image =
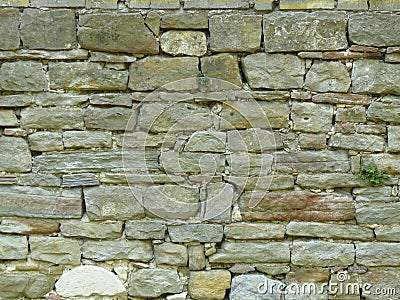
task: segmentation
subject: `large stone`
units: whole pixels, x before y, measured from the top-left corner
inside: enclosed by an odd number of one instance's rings
[[[155,261],[157,265],[163,265],[161,264],[181,266],[186,266],[188,262],[188,254],[186,246],[177,244],[170,243],[166,242],[158,245],[154,245],[154,249]]]
[[[259,223],[255,224],[247,223],[234,223],[225,226],[224,230],[224,234],[226,238],[230,239],[247,240],[274,239],[283,239],[285,234],[285,225],[266,223]]]
[[[393,203],[376,203],[360,204],[356,204],[356,214],[355,216],[358,224],[365,224],[372,225],[376,224],[381,225],[385,225],[396,224],[400,222],[400,217],[398,213],[400,207],[400,203],[397,202]]]
[[[394,64],[386,63],[376,60],[358,60],[354,62],[352,76],[352,91],[356,93],[385,94],[391,94],[400,95],[400,64]]]
[[[400,99],[395,96],[384,96],[373,101],[369,107],[367,111],[367,118],[372,121],[382,123],[400,123]]]
[[[375,228],[374,233],[375,231],[376,238],[378,241],[393,242],[399,242],[400,240],[400,227],[377,227],[379,228]]]
[[[236,199],[235,191],[233,186],[227,183],[223,182],[217,182],[213,183],[208,183],[206,187],[206,197],[204,213],[202,216],[202,220],[209,220],[212,222],[230,222],[231,218],[231,208],[233,203]]]
[[[262,16],[254,15],[242,15],[238,14],[234,15],[226,14],[221,15],[214,15],[209,18],[210,42],[210,50],[216,52],[255,52],[260,49],[261,42],[262,26],[261,22],[262,20]]]
[[[245,9],[249,7],[249,3],[245,0],[226,0],[222,1],[218,0],[185,0],[185,8],[188,9]]]
[[[322,132],[326,133],[331,130],[332,125],[333,111],[333,106],[326,104],[318,104],[306,102],[293,102],[292,106],[291,115],[294,124],[293,128],[297,131],[303,131],[317,133]]]
[[[281,300],[281,294],[278,289],[285,286],[283,282],[277,280],[271,279],[265,275],[259,274],[250,274],[248,275],[242,275],[236,276],[232,279],[231,290],[229,297],[230,300],[261,300],[265,299],[276,300]]]
[[[31,154],[27,142],[23,138],[17,137],[10,137],[2,136],[0,139],[0,171],[11,172],[28,172],[32,169]]]
[[[398,0],[384,0],[386,1],[378,0],[370,0],[370,6],[372,10],[378,10],[395,11],[399,11],[400,9],[400,4]]]
[[[187,12],[179,12],[168,14],[163,15],[161,22],[161,28],[182,29],[203,29],[208,28],[208,17],[206,11],[195,11],[191,12],[185,11]]]
[[[19,61],[15,62],[5,62],[1,65],[0,70],[0,90],[9,91],[16,91],[23,92],[30,91],[34,92],[43,91],[47,89],[47,82],[43,68],[42,63],[33,61]]]
[[[351,84],[351,80],[348,72],[346,67],[343,63],[339,62],[324,62],[316,61],[308,72],[306,77],[305,84],[305,88],[312,91],[323,92],[347,92]]]
[[[298,10],[317,9],[333,9],[335,8],[335,4],[334,0],[281,0],[280,5],[280,9],[283,10]]]
[[[50,87],[53,89],[82,90],[126,90],[128,81],[128,72],[124,71],[116,71],[111,69],[103,68],[100,63],[80,62],[76,62],[68,63],[61,62],[57,63],[49,63],[49,71]]]
[[[347,18],[345,12],[325,12],[275,12],[264,16],[264,28],[265,48],[267,52],[307,51],[319,51],[347,49],[347,39],[346,35],[347,27]]]
[[[55,264],[78,265],[80,264],[81,254],[81,248],[77,240],[67,239],[57,237],[53,237],[31,236],[29,240],[30,248],[31,252],[31,256],[33,260],[37,260],[55,263]]]
[[[245,221],[254,221],[258,220],[269,221],[289,221],[293,220],[304,221],[341,221],[353,219],[355,212],[352,195],[344,193],[322,193],[318,194],[307,191],[290,191],[284,192],[280,191],[267,193],[263,192],[255,192],[245,193],[241,196],[239,204],[241,209],[242,215]]]
[[[5,260],[9,260],[26,259],[28,251],[28,242],[26,237],[22,236],[7,236],[3,235],[5,236],[0,236],[0,259]]]
[[[226,133],[222,132],[204,131],[198,131],[192,134],[185,147],[184,151],[197,152],[209,152],[224,153],[226,150]]]
[[[309,241],[294,241],[292,251],[291,261],[294,265],[305,266],[319,266],[323,267],[336,266],[344,266],[353,265],[355,258],[355,249],[353,244],[336,243],[317,240],[313,240]]]
[[[129,295],[136,297],[149,298],[155,298],[160,296],[166,293],[179,293],[183,290],[183,286],[181,282],[178,274],[176,270],[168,269],[154,268],[156,269],[140,269],[131,273],[129,280],[129,286],[128,291]],[[153,283],[157,282],[157,284]]]
[[[305,73],[305,66],[303,60],[293,55],[256,53],[258,54],[247,55],[242,61],[242,66],[244,74],[251,88],[283,89],[299,88],[303,88],[303,77]]]
[[[171,30],[166,32],[162,35],[160,40],[161,44],[161,48],[163,52],[170,54],[174,56],[180,55],[197,56],[201,56],[205,54],[207,50],[207,44],[206,37],[204,33],[199,31],[187,31],[175,30]]]
[[[317,189],[322,187],[325,188],[336,188],[343,187],[341,188],[352,187],[361,187],[367,185],[362,179],[357,177],[353,174],[343,173],[321,173],[319,174],[298,174],[296,183],[300,186],[304,188],[313,188]]]
[[[52,220],[44,220],[29,218],[2,218],[0,229],[1,233],[27,234],[25,235],[33,234],[51,234],[55,233],[59,231],[60,224],[56,221]]]
[[[119,238],[122,233],[122,222],[114,222],[110,221],[106,222],[86,222],[74,220],[75,221],[65,221],[61,222],[60,230],[62,235],[66,237],[94,238],[101,239],[115,238]]]
[[[157,54],[159,51],[159,46],[156,38],[149,29],[145,26],[143,17],[139,13],[131,14],[117,14],[104,13],[102,14],[88,14],[80,16],[78,35],[79,42],[82,47],[87,49],[112,52],[123,52],[143,54]]]
[[[389,126],[387,127],[388,135],[388,151],[391,152],[400,152],[400,126]]]
[[[47,293],[51,291],[54,285],[54,278],[50,276],[38,274],[16,273],[2,273],[0,276],[0,297],[6,299],[23,298],[27,298],[31,299],[40,298],[44,297]]]
[[[240,87],[242,86],[242,81],[240,71],[239,64],[237,56],[231,54],[227,54],[219,54],[211,56],[208,56],[201,58],[201,71],[209,77],[211,77],[227,81],[236,85]]]
[[[381,187],[375,186],[371,187],[361,188],[354,188],[352,192],[356,197],[357,198],[355,198],[357,202],[392,202],[397,201],[397,199],[395,195],[391,186],[383,186]],[[391,180],[390,179],[384,182],[385,183],[390,182]],[[395,181],[398,179],[394,179]]]
[[[189,294],[193,299],[204,300],[222,300],[225,296],[226,290],[230,288],[231,275],[229,271],[225,270],[209,270],[211,271],[191,272],[190,275],[188,288]]]
[[[21,127],[28,129],[84,129],[83,116],[82,109],[78,108],[61,108],[57,107],[43,108],[32,108],[34,107],[22,110],[21,115]]]
[[[223,235],[223,226],[215,224],[187,224],[183,225],[174,225],[168,226],[168,231],[172,242],[207,242],[205,243],[214,242],[221,242]]]
[[[110,148],[112,145],[112,136],[110,132],[85,131],[65,131],[62,136],[63,142],[65,148]]]
[[[153,253],[150,241],[130,241],[123,239],[119,240],[110,240],[96,241],[88,240],[83,243],[82,250],[82,256],[85,258],[91,259],[95,261],[102,261],[111,260],[126,259],[130,260],[146,262],[150,261],[153,257]]]
[[[87,211],[89,218],[94,220],[115,219],[119,220],[122,219],[126,219],[139,218],[144,216],[144,209],[141,203],[142,202],[140,189],[136,188],[134,190],[134,195],[129,187],[121,186],[102,186],[98,187],[89,187],[84,189],[85,202]]]
[[[158,239],[162,240],[165,238],[165,234],[167,227],[164,221],[156,220],[133,220],[125,222],[125,234],[128,239],[137,239],[141,240],[154,239]]]
[[[18,9],[12,9],[2,9],[0,12],[0,32],[1,36],[0,47],[1,50],[9,50],[18,49],[20,45],[18,26],[19,26],[19,20],[20,18]]]
[[[268,242],[264,243],[248,242],[241,243],[223,242],[221,248],[217,250],[217,253],[209,256],[210,263],[281,263],[290,261],[290,252],[288,243],[276,242]]]
[[[152,56],[154,57],[147,57],[132,63],[129,70],[130,72],[129,88],[133,90],[143,91],[156,89],[166,84],[183,79],[196,77],[198,70],[198,58],[191,57],[175,58],[158,57]]]
[[[347,224],[344,225],[340,224],[334,224],[311,222],[290,222],[286,228],[286,234],[289,236],[314,237],[332,239],[366,240],[373,240],[374,238],[373,230],[368,228],[355,225]]]
[[[60,9],[44,10],[27,8],[23,11],[20,32],[24,48],[31,49],[46,49],[51,50],[70,49],[76,48],[77,43],[76,38],[76,24],[75,13],[73,10],[65,9]]]
[[[368,242],[364,243],[356,244],[356,260],[357,264],[364,265],[372,267],[381,266],[385,266],[396,267],[400,266],[400,245],[397,243],[386,243]]]
[[[361,45],[382,47],[383,46],[395,46],[400,44],[400,38],[397,33],[400,29],[400,16],[396,14],[390,14],[373,12],[354,14],[349,17],[349,38],[352,43]],[[385,27],[381,25],[385,23]]]
[[[378,170],[384,173],[391,175],[396,175],[400,173],[400,165],[399,156],[386,153],[378,153],[380,154],[376,154],[367,156],[363,159],[364,164],[367,165],[371,163],[375,164],[377,166]]]
[[[62,138],[61,134],[56,132],[39,131],[30,135],[29,134],[29,139],[30,149],[33,151],[38,151],[42,152],[51,151],[60,151],[64,149]]]
[[[386,143],[385,138],[381,136],[362,134],[344,135],[339,133],[332,136],[329,140],[329,146],[333,148],[346,149],[350,150],[361,151],[378,152],[383,151]]]
[[[85,124],[88,129],[120,130],[124,131],[127,125],[129,118],[135,114],[135,111],[130,108],[118,107],[104,108],[94,107],[90,107],[85,110],[84,114]]]

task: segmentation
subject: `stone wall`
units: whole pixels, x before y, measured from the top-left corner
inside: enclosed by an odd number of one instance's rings
[[[202,0],[0,0],[0,299],[64,298],[131,299],[304,299],[307,295],[284,286],[306,285],[326,289],[309,299],[398,299],[389,295],[395,288],[400,294],[400,205],[398,193],[400,164],[400,0]],[[388,176],[381,185],[373,185],[356,176],[362,166],[372,162]],[[353,293],[336,287],[349,283],[356,284]]]

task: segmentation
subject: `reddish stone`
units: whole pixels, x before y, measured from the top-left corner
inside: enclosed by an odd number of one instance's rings
[[[324,94],[319,94],[315,95],[312,97],[312,101],[318,103],[342,104],[355,105],[363,105],[365,106],[370,105],[371,101],[372,101],[372,97],[367,95],[352,94],[340,93],[326,93]]]

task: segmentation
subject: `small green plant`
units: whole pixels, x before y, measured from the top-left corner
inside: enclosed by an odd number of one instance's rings
[[[355,175],[361,178],[366,182],[372,183],[373,185],[377,185],[381,184],[384,180],[389,178],[389,176],[378,170],[377,166],[373,163],[369,163],[368,165],[361,164],[361,166],[360,171]]]
[[[197,77],[199,78],[199,82],[202,86],[209,87],[210,85],[210,78],[206,75],[204,74],[200,71],[198,71]]]

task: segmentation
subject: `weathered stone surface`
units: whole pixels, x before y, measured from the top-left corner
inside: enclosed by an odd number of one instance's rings
[[[100,8],[107,9],[117,9],[117,0],[86,0],[86,8]]]
[[[387,0],[383,1],[377,0],[370,0],[370,6],[371,10],[381,10],[392,11],[396,11],[400,10],[400,3],[396,0]]]
[[[185,0],[185,8],[188,9],[244,9],[249,7],[249,3],[245,0],[227,0],[223,1],[217,0]]]
[[[161,9],[177,9],[181,6],[179,0],[129,0],[127,5],[131,8],[142,8]]]
[[[210,299],[221,300],[225,298],[226,289],[230,288],[231,275],[229,271],[225,270],[209,270],[211,271],[191,272],[190,275],[188,288],[189,294],[193,299]]]
[[[391,186],[384,186],[380,187],[374,186],[373,187],[359,188],[354,188],[352,192],[356,197],[357,198],[355,198],[357,202],[392,202],[397,201],[397,197],[393,195]],[[390,181],[390,179],[384,181],[385,184]]]
[[[281,295],[278,291],[279,286],[284,284],[280,281],[272,279],[264,275],[258,274],[251,274],[249,275],[242,275],[236,276],[232,279],[231,290],[229,298],[231,300],[261,300],[267,298],[273,300],[281,300]],[[261,291],[266,288],[266,293],[260,293],[259,290],[261,284]]]
[[[1,95],[0,98],[0,107],[25,107],[31,105],[33,102],[34,97],[32,95],[22,94],[19,94],[15,95]]]
[[[237,56],[230,54],[216,54],[218,55],[209,56],[201,58],[201,66],[202,72],[208,76],[208,77],[212,77],[230,82],[238,86],[242,86],[242,82],[238,60]]]
[[[379,289],[379,291],[387,291],[386,295],[382,294],[380,295],[376,295],[371,290],[368,294],[364,293],[366,299],[371,300],[382,300],[386,299],[391,296],[395,295],[400,288],[399,284],[400,280],[400,274],[398,269],[389,269],[385,270],[375,269],[375,270],[371,269],[365,273],[360,275],[363,283],[368,283],[375,288],[372,289]]]
[[[188,248],[189,268],[189,270],[201,270],[205,268],[206,264],[205,252],[204,245],[200,244],[198,245],[189,245]]]
[[[390,64],[375,60],[358,60],[353,64],[352,81],[352,92],[359,93],[388,94],[400,95],[400,65],[396,64]]]
[[[388,151],[391,152],[400,152],[400,126],[389,126],[387,127],[388,133]]]
[[[312,97],[312,101],[318,103],[340,104],[357,105],[369,105],[371,102],[371,96],[365,95],[352,94],[336,93],[324,93],[326,94],[321,94],[313,95]]]
[[[19,61],[15,62],[5,62],[1,65],[0,70],[0,90],[11,91],[18,91],[22,92],[29,91],[43,91],[47,89],[47,83],[44,71],[43,66],[40,62],[28,61]],[[22,77],[25,80],[21,80]]]
[[[273,0],[255,0],[255,4],[254,7],[257,12],[257,10],[264,11],[272,11],[273,9]]]
[[[356,214],[355,216],[358,224],[371,224],[386,225],[395,224],[400,222],[400,217],[398,213],[400,207],[400,203],[376,203],[360,204],[356,204]]]
[[[223,242],[221,247],[216,254],[209,256],[209,261],[212,263],[273,263],[290,262],[290,255],[289,244],[285,243],[272,242],[264,243],[247,242],[243,243],[239,243]]]
[[[286,172],[309,172],[313,173],[330,172],[346,172],[350,170],[349,158],[346,151],[337,150],[339,151],[317,151],[315,152],[311,151],[293,152],[289,153],[285,152],[275,152],[275,160],[276,164],[274,166],[277,171]]]
[[[131,14],[113,14],[108,13],[104,14],[89,14],[80,16],[78,35],[80,45],[84,48],[93,50],[115,52],[122,52],[146,54],[156,54],[159,52],[157,39],[145,25],[143,17],[139,13]]]
[[[385,96],[373,101],[369,107],[367,111],[367,119],[373,121],[387,123],[385,122],[396,123],[400,123],[399,118],[400,120],[400,98],[393,96]]]
[[[154,245],[154,249],[155,261],[157,265],[165,264],[168,265],[186,266],[188,261],[188,254],[186,246],[177,244],[170,243],[166,242],[158,245]]]
[[[51,262],[57,264],[77,265],[80,264],[81,254],[81,248],[77,240],[67,239],[57,237],[53,237],[31,236],[29,240],[31,255],[32,259],[37,260]]]
[[[116,107],[106,108],[90,107],[85,110],[84,114],[85,124],[87,128],[92,129],[118,130],[125,130],[127,124],[130,117],[136,112],[130,108]]]
[[[286,228],[286,234],[290,236],[315,237],[333,239],[365,240],[363,241],[373,240],[374,238],[373,230],[368,228],[348,224],[344,225],[336,224],[321,223],[311,222],[290,222]]]
[[[131,273],[129,280],[129,286],[128,291],[129,295],[136,297],[151,298],[159,297],[163,294],[168,293],[179,293],[182,291],[183,287],[178,274],[176,270],[168,269],[154,268],[156,269],[140,269],[136,271]],[[154,282],[159,283],[155,285]]]
[[[128,259],[130,260],[148,262],[153,258],[153,253],[151,243],[147,241],[130,241],[123,239],[121,240],[114,240],[92,241],[86,240],[82,247],[82,256],[96,261],[101,261],[121,259]]]
[[[6,109],[8,110],[0,110],[0,126],[10,126],[12,127],[20,125],[13,110]]]
[[[317,61],[313,63],[311,69],[307,73],[305,84],[305,88],[312,91],[323,92],[347,92],[351,84],[351,80],[348,72],[346,67],[343,63],[339,62],[325,62]]]
[[[221,242],[223,235],[223,226],[215,224],[186,224],[184,225],[174,225],[168,226],[168,231],[172,242]]]
[[[55,50],[76,48],[77,43],[76,38],[76,28],[75,13],[73,10],[65,9],[58,9],[46,10],[32,9],[28,8],[23,11],[20,32],[24,48],[31,49],[42,49]]]
[[[53,89],[82,90],[126,90],[128,81],[128,72],[124,71],[117,71],[105,68],[103,68],[99,63],[79,62],[65,63],[62,62],[58,63],[49,63],[49,69],[50,87]]]
[[[214,15],[209,18],[210,42],[210,50],[216,52],[255,52],[260,49],[261,41],[262,28],[261,26],[262,16],[250,15],[233,15],[226,14],[222,15]]]
[[[115,274],[107,270],[97,266],[80,266],[63,274],[55,285],[57,294],[63,297],[78,297],[101,296],[126,296],[126,291],[124,286]]]
[[[19,26],[19,13],[18,9],[2,9],[0,12],[0,33],[2,37],[0,44],[0,50],[9,50],[18,49],[20,45],[18,26]]]
[[[208,19],[207,12],[200,11],[200,12],[196,11],[190,12],[180,12],[176,13],[166,14],[162,16],[161,24],[161,28],[182,29],[201,29],[208,28]]]
[[[259,223],[255,224],[247,223],[234,223],[225,226],[224,230],[224,234],[226,238],[231,239],[229,238],[242,240],[275,239],[283,239],[285,234],[285,225],[267,223],[263,224]]]
[[[292,251],[291,261],[294,265],[307,266],[319,266],[323,267],[334,266],[346,266],[354,264],[355,254],[354,244],[334,243],[317,240],[307,241],[308,242],[298,241],[294,241]]]
[[[269,175],[271,172],[271,167],[273,163],[273,156],[270,154],[251,154],[243,152],[241,153],[233,153],[227,156],[227,163],[229,167],[229,174],[236,176],[249,176],[254,177]]]
[[[32,167],[31,158],[31,154],[29,150],[27,142],[23,138],[17,137],[10,137],[2,136],[0,139],[0,160],[1,162],[0,167],[0,171],[11,172],[29,172]]]
[[[132,107],[132,102],[133,98],[131,94],[107,93],[103,94],[98,94],[90,95],[89,98],[90,104],[94,105],[115,106]],[[92,62],[93,60],[93,55],[91,58]]]
[[[61,51],[32,50],[20,49],[22,50],[8,51],[4,51],[0,52],[0,59],[25,59],[48,60],[66,60],[87,59],[88,57],[88,51],[83,49],[77,49]]]
[[[353,219],[355,213],[353,200],[350,194],[330,193],[324,193],[316,194],[306,191],[290,191],[286,192],[277,192],[265,193],[261,192],[245,193],[241,196],[239,203],[244,221],[254,221],[258,220],[269,221],[289,221],[293,220],[304,221],[334,221],[349,220]],[[250,202],[256,204],[254,208],[250,208]]]
[[[319,174],[298,174],[296,183],[300,186],[306,188],[315,188],[317,189],[322,187],[327,188],[350,187],[356,187],[365,186],[366,184],[362,179],[357,177],[353,174],[341,173],[321,173]]]
[[[375,228],[374,233],[375,231],[376,239],[379,241],[393,242],[397,242],[400,241],[400,227],[388,227],[390,228],[382,227],[377,227],[379,228]]]
[[[165,234],[167,227],[164,221],[154,220],[133,220],[125,222],[125,233],[127,238],[132,239],[146,240],[149,239],[159,239],[163,240],[165,238]]]
[[[202,216],[202,220],[209,220],[212,222],[230,222],[231,218],[231,208],[236,196],[234,193],[234,187],[228,183],[222,182],[218,182],[212,183],[212,182],[207,184],[206,189],[206,197],[204,213]]]
[[[366,111],[364,107],[362,106],[354,106],[350,108],[338,108],[336,112],[335,120],[338,122],[366,122]]]
[[[141,191],[137,188],[134,189],[134,195],[129,187],[121,186],[102,186],[98,187],[89,187],[84,189],[85,202],[88,216],[92,220],[115,219],[119,220],[122,219],[126,219],[139,218],[144,216],[144,210],[141,204]]]
[[[77,221],[65,221],[61,222],[60,230],[62,235],[66,237],[96,238],[98,239],[117,238],[121,237],[122,231],[122,222],[110,222],[112,221],[104,222],[89,222]]]
[[[44,108],[38,108],[29,108],[22,110],[21,115],[21,127],[28,129],[84,129],[83,116],[83,111],[79,108],[60,108],[56,107]]]
[[[368,10],[368,6],[367,1],[363,0],[339,0],[337,8],[341,10]]]
[[[294,177],[291,175],[271,175],[267,176],[261,176],[256,178],[252,177],[242,176],[244,177],[236,176],[224,176],[224,180],[225,180],[241,190],[249,191],[262,190],[266,191],[267,190],[275,190],[292,189],[294,185]]]
[[[161,48],[163,52],[170,54],[174,56],[186,55],[191,56],[201,56],[205,54],[207,50],[207,44],[206,37],[204,33],[199,31],[189,31],[173,30],[169,30],[162,35],[160,40],[161,44]]]
[[[31,0],[30,2],[30,6],[33,7],[85,7],[85,0]]]
[[[54,285],[54,279],[50,276],[43,275],[39,274],[15,273],[2,273],[0,276],[0,297],[9,298],[20,298],[20,297],[33,299],[36,298],[41,298],[50,291],[51,291]]]
[[[88,96],[84,95],[78,95],[66,93],[38,93],[33,96],[33,99],[36,104],[40,106],[78,106],[84,104],[88,101]]]
[[[23,174],[19,176],[18,180],[18,184],[21,185],[34,186],[55,187],[60,187],[61,185],[61,178],[51,174],[39,174],[29,173],[27,174]]]
[[[302,149],[306,149],[321,150],[325,148],[326,148],[326,135],[324,134],[312,134],[304,133],[299,135],[299,144]]]
[[[4,233],[31,234],[50,234],[55,233],[59,231],[60,224],[56,221],[50,220],[45,220],[25,218],[2,218],[0,226],[0,232]]]
[[[385,138],[381,136],[370,135],[358,134],[348,135],[344,135],[339,133],[332,136],[329,140],[329,146],[333,148],[346,149],[360,151],[367,151],[374,152],[383,151],[386,143]]]
[[[51,151],[59,151],[64,149],[61,133],[54,132],[40,131],[29,135],[29,141],[30,149],[33,151],[38,151],[42,152]]]
[[[197,152],[209,152],[224,153],[226,149],[226,133],[222,132],[201,131],[197,131],[191,136],[185,147],[184,151]]]
[[[195,77],[197,76],[198,68],[198,58],[191,57],[177,58],[151,57],[147,57],[131,64],[129,71],[130,71],[129,88],[133,90],[143,91],[156,89],[168,83],[183,79]]]
[[[94,51],[90,51],[90,58],[91,62],[97,62],[118,63],[130,63],[136,61],[137,59],[134,55],[130,54],[130,55],[119,54],[103,52]]]
[[[349,19],[349,37],[351,42],[355,44],[370,46],[397,46],[400,42],[400,37],[396,34],[400,29],[400,16],[395,14],[390,14],[372,12],[368,13],[362,13],[351,15]],[[385,27],[381,26],[385,23]],[[390,30],[384,29],[386,28],[390,28]]]
[[[335,5],[334,0],[281,0],[280,5],[280,9],[283,10],[296,10],[315,9],[334,9]]]
[[[9,260],[26,259],[28,251],[28,242],[26,237],[20,236],[22,237],[16,236],[0,236],[0,259],[5,260]]]
[[[331,105],[323,104],[318,104],[306,102],[293,102],[292,106],[291,115],[294,125],[294,130],[311,132],[315,133],[324,132],[329,132],[332,126],[333,108]]]
[[[242,61],[242,65],[243,71],[249,85],[253,88],[286,89],[295,88],[302,88],[303,84],[303,77],[305,73],[305,68],[304,61],[293,55],[256,53],[258,54],[247,55]]]
[[[357,264],[369,266],[390,266],[392,267],[400,265],[400,260],[399,256],[400,252],[400,245],[396,243],[385,243],[370,242],[364,243],[356,244],[356,260]]]
[[[320,51],[346,49],[347,45],[346,31],[347,25],[346,14],[343,12],[314,12],[310,13],[304,12],[275,12],[264,16],[264,26],[265,48],[267,52],[294,51]]]
[[[65,148],[110,148],[112,144],[111,133],[109,132],[85,131],[65,131],[62,136]]]

